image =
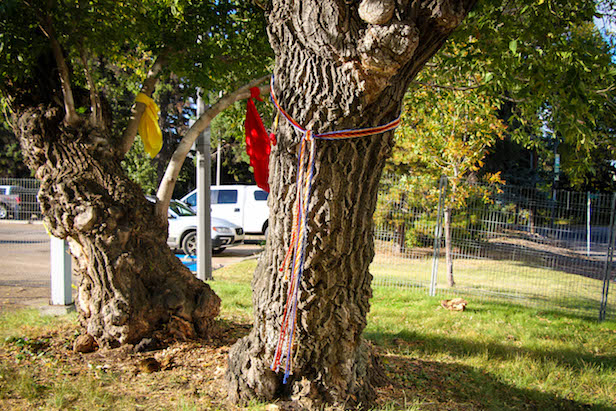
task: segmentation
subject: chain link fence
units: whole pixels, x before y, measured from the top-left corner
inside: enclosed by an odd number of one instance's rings
[[[50,297],[50,239],[40,221],[41,217],[40,207],[37,198],[39,182],[35,179],[0,178],[0,260],[2,264],[0,268],[0,312],[11,307],[19,307],[28,305],[32,301],[44,301]]]
[[[547,191],[508,186],[500,188],[476,186],[464,193],[465,201],[460,201],[451,196],[451,188],[444,179],[437,183],[424,178],[397,178],[386,176],[382,179],[375,221],[375,258],[371,268],[375,286],[417,287],[435,295],[498,299],[549,310],[562,310],[590,317],[614,318],[616,303],[609,287],[615,287],[616,276],[613,261],[616,194],[579,193],[559,190]],[[36,195],[40,184],[36,179],[0,178],[0,220],[36,221],[40,219],[40,209]],[[34,249],[48,250],[48,237],[39,230],[24,231],[17,237],[13,230],[4,226],[0,233],[0,242],[4,258],[10,259],[15,250]]]
[[[37,196],[40,185],[39,181],[35,179],[0,178],[0,220],[25,220],[40,219],[41,215],[41,211]]]
[[[423,288],[432,295],[452,295],[504,300],[547,310],[561,310],[601,319],[614,315],[615,301],[608,291],[616,278],[613,263],[615,194],[598,194],[561,191],[545,191],[516,187],[490,187],[474,186],[455,197],[445,178],[439,184],[419,179],[385,177],[382,181],[375,221],[375,239],[376,257],[371,267],[375,285]]]

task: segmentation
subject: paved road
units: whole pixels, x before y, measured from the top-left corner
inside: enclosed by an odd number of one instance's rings
[[[37,222],[33,223],[10,221],[0,221],[0,311],[31,305],[43,305],[48,303],[50,298],[50,249],[49,238],[42,224]],[[212,257],[212,265],[214,269],[237,262],[260,252],[263,248],[256,244],[246,244],[241,246],[229,249]]]

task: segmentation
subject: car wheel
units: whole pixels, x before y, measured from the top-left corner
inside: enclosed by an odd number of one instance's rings
[[[222,253],[225,249],[223,246],[222,248],[214,249],[212,250],[212,254],[218,254]]]
[[[190,232],[183,238],[182,243],[182,250],[186,255],[190,255],[191,256],[196,255],[197,249],[197,242],[196,233],[197,232],[194,231]]]
[[[9,212],[8,214],[8,209],[6,205],[0,203],[0,219],[4,219],[8,218]]]

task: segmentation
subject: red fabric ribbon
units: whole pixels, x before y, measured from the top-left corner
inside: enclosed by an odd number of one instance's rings
[[[268,192],[270,191],[268,181],[269,173],[270,138],[264,126],[260,116],[252,99],[255,98],[260,101],[264,101],[260,97],[260,92],[258,87],[254,87],[250,89],[252,97],[247,100],[247,110],[245,122],[246,151],[250,158],[250,165],[253,167],[255,179],[257,186]]]

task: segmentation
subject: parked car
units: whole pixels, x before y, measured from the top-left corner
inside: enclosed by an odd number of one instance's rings
[[[172,200],[168,209],[169,232],[167,243],[172,249],[181,250],[187,255],[196,255],[197,243],[196,245],[197,215],[188,205],[176,200]],[[212,252],[216,254],[221,252],[227,248],[242,244],[244,239],[244,232],[242,228],[230,222],[219,218],[211,217],[211,230]]]
[[[35,189],[28,189],[20,186],[12,185],[0,185],[0,219],[14,218],[15,219],[29,219],[33,216],[37,218],[41,216],[41,211],[37,196],[39,190]]]
[[[212,216],[227,220],[243,228],[246,233],[253,234],[266,234],[268,226],[269,209],[267,203],[268,193],[254,185],[232,185],[224,186],[211,186],[210,190],[211,208],[211,212]],[[197,209],[197,195],[196,190],[195,189],[180,199],[190,206],[195,212]]]

